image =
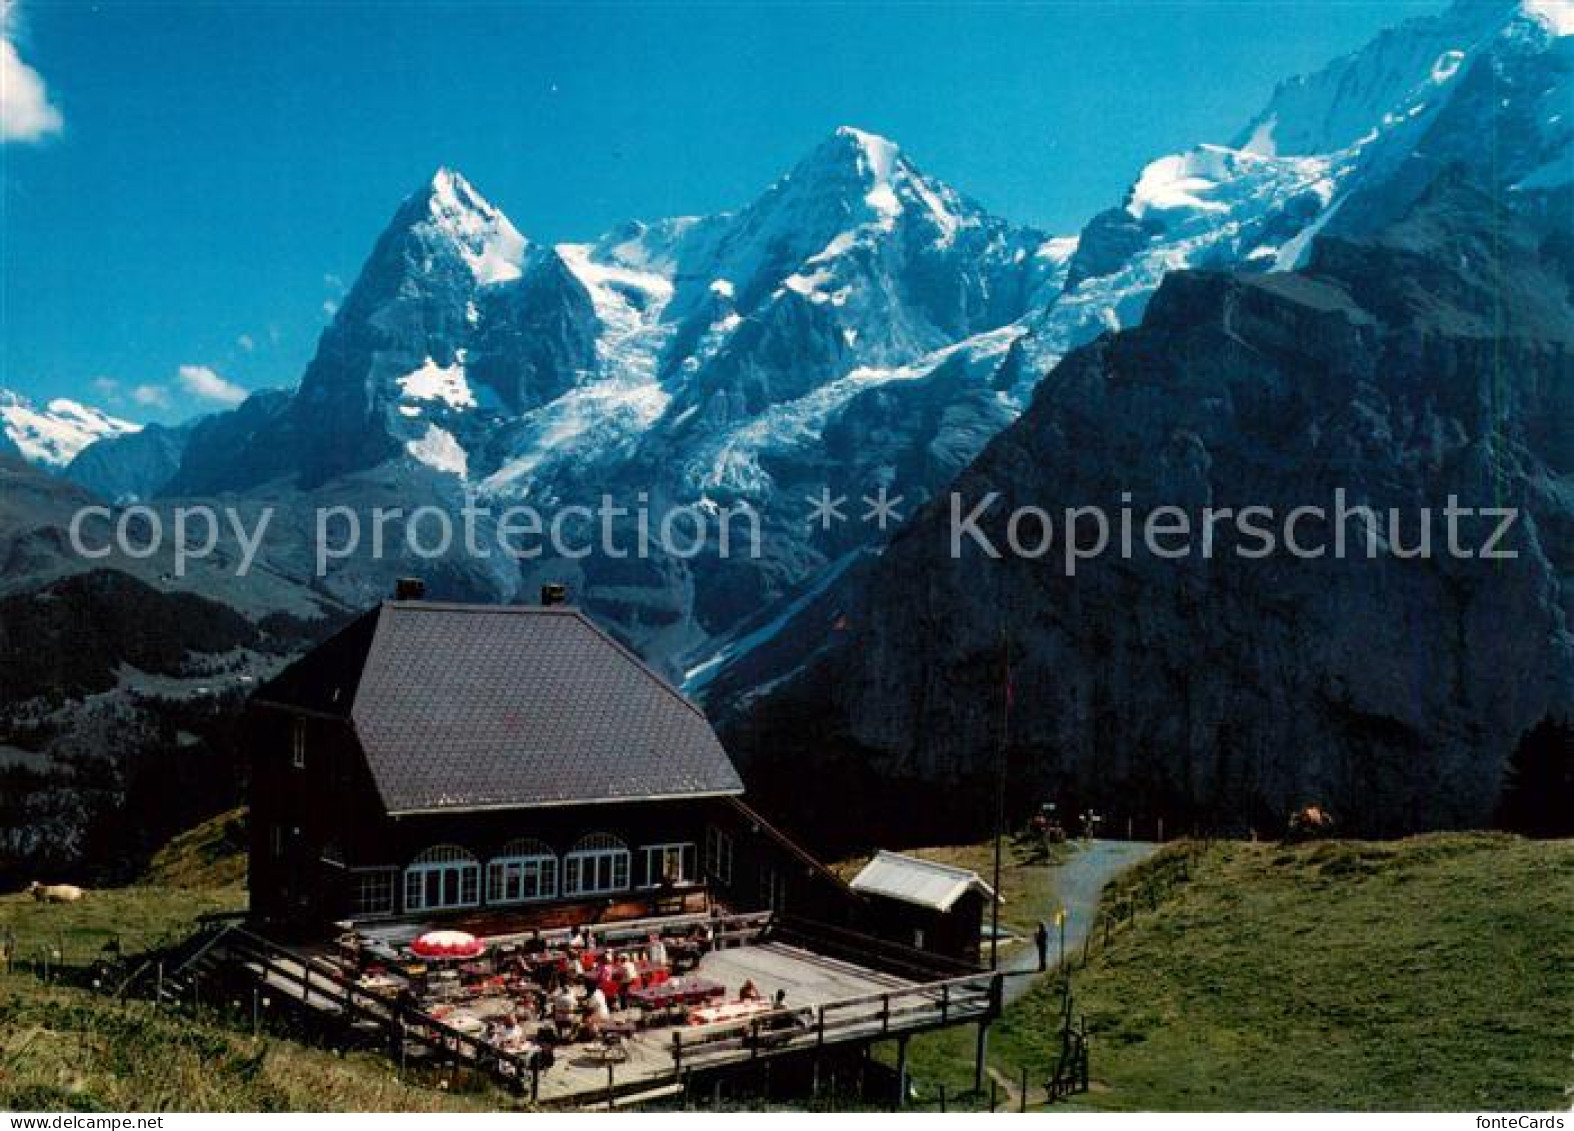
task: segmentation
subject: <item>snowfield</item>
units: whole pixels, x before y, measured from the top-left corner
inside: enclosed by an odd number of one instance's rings
[[[0,434],[14,446],[21,457],[31,463],[53,469],[65,468],[85,447],[99,440],[140,431],[141,425],[113,417],[99,410],[65,398],[53,399],[42,408],[18,394],[0,388]]]

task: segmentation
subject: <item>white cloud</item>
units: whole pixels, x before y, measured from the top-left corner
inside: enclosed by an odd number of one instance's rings
[[[236,343],[240,349],[248,353],[253,352],[256,345],[255,341],[250,334],[244,333],[237,338]]]
[[[164,386],[149,384],[142,384],[132,389],[130,395],[132,400],[139,405],[152,408],[169,408],[168,390]]]
[[[42,77],[22,59],[13,38],[17,8],[16,0],[0,0],[0,142],[34,142],[59,132],[64,124],[60,112],[52,103]]]
[[[99,376],[92,381],[92,385],[98,397],[112,405],[121,403],[123,400],[120,383],[116,379],[106,376]]]
[[[322,307],[323,313],[327,316],[331,318],[335,316],[339,309],[339,304],[331,299],[323,302]]]
[[[245,389],[225,379],[209,367],[197,365],[181,365],[178,371],[179,382],[187,393],[199,398],[229,405],[236,405],[245,400],[248,395]]]

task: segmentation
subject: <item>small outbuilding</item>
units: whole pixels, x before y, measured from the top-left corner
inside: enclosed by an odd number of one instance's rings
[[[851,888],[868,899],[865,929],[880,936],[924,952],[970,963],[978,962],[984,910],[996,893],[976,872],[882,849],[851,881]]]

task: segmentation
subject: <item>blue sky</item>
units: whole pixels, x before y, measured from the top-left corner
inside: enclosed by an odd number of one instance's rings
[[[1262,105],[1276,82],[1359,46],[1381,27],[1444,7],[1443,0],[1120,0],[1035,4],[562,5],[485,3],[171,3],[1,0],[6,6],[7,119],[0,144],[0,383],[34,397],[77,396],[136,419],[177,419],[221,405],[231,388],[295,384],[339,295],[402,197],[444,163],[458,168],[533,240],[589,239],[622,219],[714,211],[742,205],[840,123],[895,138],[920,166],[1005,216],[1067,234],[1118,198],[1148,159],[1203,141],[1226,141]]]

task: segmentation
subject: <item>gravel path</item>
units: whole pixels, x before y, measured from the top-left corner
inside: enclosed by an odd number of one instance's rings
[[[1052,881],[1055,897],[1067,910],[1065,937],[1067,955],[1081,946],[1094,921],[1103,889],[1116,875],[1150,856],[1160,846],[1150,842],[1096,840],[1081,843],[1065,862],[1053,870]],[[1030,989],[1038,976],[1036,949],[1030,941],[1027,946],[1002,957],[1002,965],[1008,974],[1003,989],[1005,1004],[1016,1001]],[[1052,969],[1058,958],[1058,941],[1053,921],[1055,906],[1051,903],[1035,914],[1050,926],[1051,934],[1049,957]]]

